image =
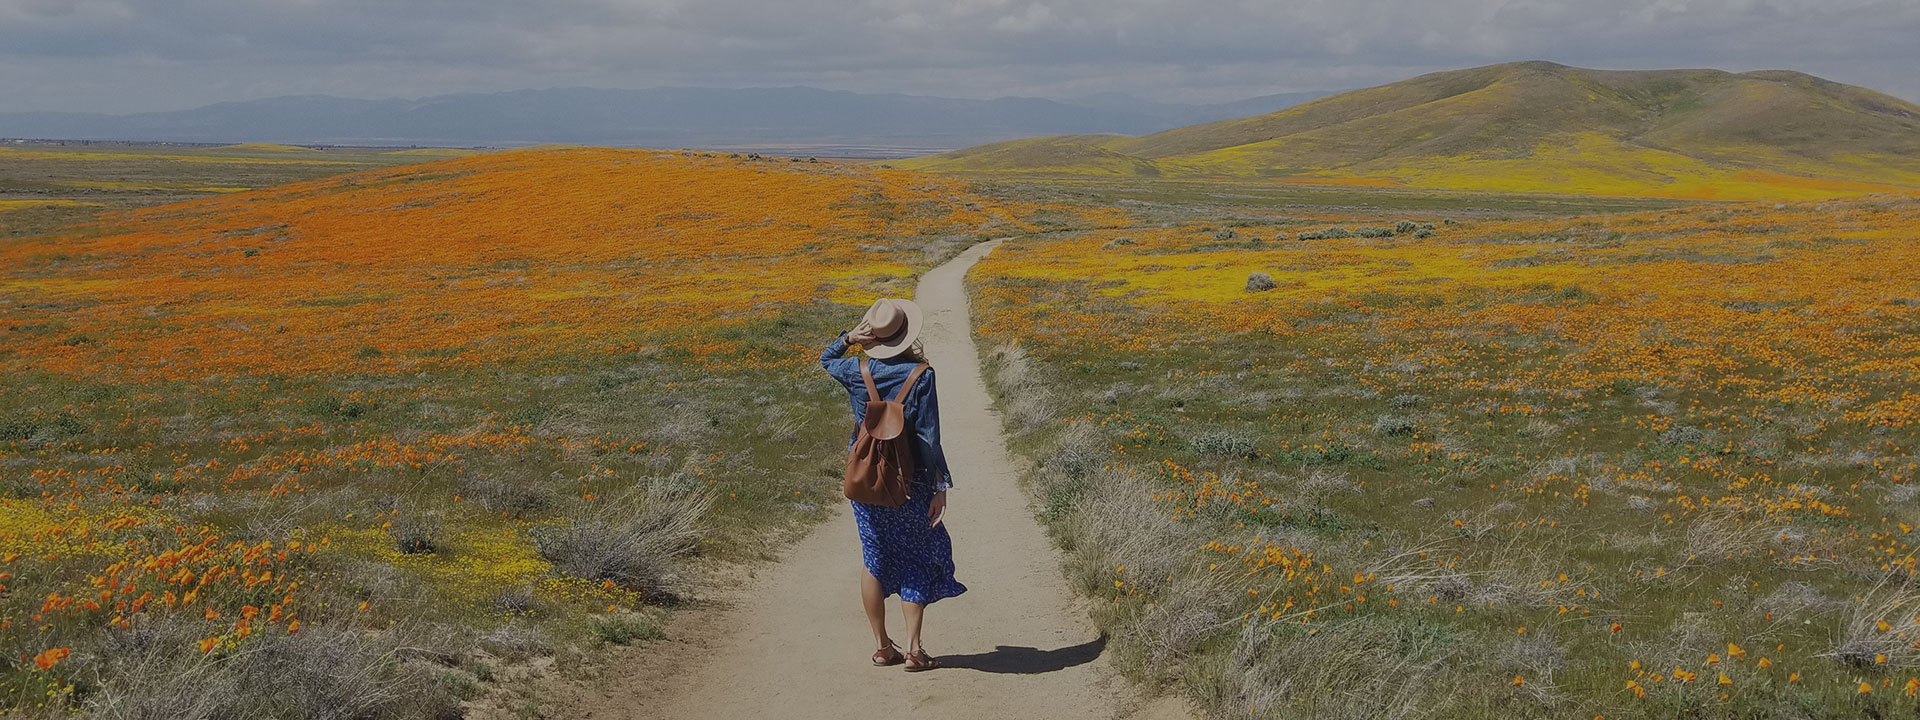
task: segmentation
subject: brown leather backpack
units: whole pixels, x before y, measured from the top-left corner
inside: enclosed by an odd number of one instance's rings
[[[896,507],[904,504],[908,498],[908,487],[916,470],[903,401],[918,378],[928,365],[923,362],[914,368],[892,400],[881,400],[868,363],[860,362],[861,371],[868,393],[864,417],[850,449],[843,490],[846,498],[868,504]]]

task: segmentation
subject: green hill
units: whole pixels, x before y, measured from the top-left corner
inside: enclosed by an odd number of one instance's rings
[[[1268,115],[1190,126],[1141,137],[1061,136],[1000,143],[895,163],[902,167],[939,171],[1208,176],[1261,176],[1327,182],[1499,191],[1588,193],[1699,198],[1806,197],[1920,187],[1920,106],[1875,92],[1789,71],[1731,73],[1714,70],[1604,71],[1525,61],[1431,74],[1392,84],[1336,95]]]

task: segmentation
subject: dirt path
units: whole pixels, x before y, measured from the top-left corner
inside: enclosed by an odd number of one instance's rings
[[[970,592],[928,608],[925,643],[949,667],[921,674],[870,666],[871,640],[858,600],[858,581],[863,569],[853,518],[845,508],[793,546],[777,565],[761,570],[728,608],[693,621],[708,637],[704,643],[683,638],[641,652],[656,659],[612,669],[616,673],[586,706],[573,708],[573,717],[690,720],[770,718],[797,720],[891,717],[910,712],[914,718],[1176,719],[1189,717],[1181,703],[1166,698],[1142,704],[1107,667],[1101,638],[1063,584],[1053,550],[1033,518],[1015,475],[980,375],[962,280],[969,267],[1001,241],[977,245],[922,277],[916,297],[926,312],[925,348],[939,372],[944,445],[955,476],[948,517],[960,577]],[[904,645],[897,604],[890,600],[890,620]],[[663,677],[662,653],[685,666]]]

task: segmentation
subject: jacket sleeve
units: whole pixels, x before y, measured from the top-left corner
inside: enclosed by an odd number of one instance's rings
[[[912,392],[920,397],[915,405],[914,429],[928,455],[923,461],[926,468],[934,473],[936,490],[943,491],[952,487],[952,478],[941,444],[939,432],[940,424],[934,371],[930,366],[921,374]]]
[[[838,337],[823,350],[820,359],[821,366],[831,375],[845,384],[848,375],[857,371],[858,358],[849,358],[843,357],[849,348],[847,340],[847,334],[844,330]]]

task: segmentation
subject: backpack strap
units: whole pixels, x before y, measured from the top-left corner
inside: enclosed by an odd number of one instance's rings
[[[925,363],[919,363],[911,372],[893,400],[893,402],[903,402],[909,391],[915,382],[922,373],[930,367]],[[871,380],[869,375],[870,389],[871,387]]]
[[[880,401],[881,397],[877,389],[869,364],[870,360],[863,360],[859,362],[863,379],[868,392],[868,396],[869,401]]]

